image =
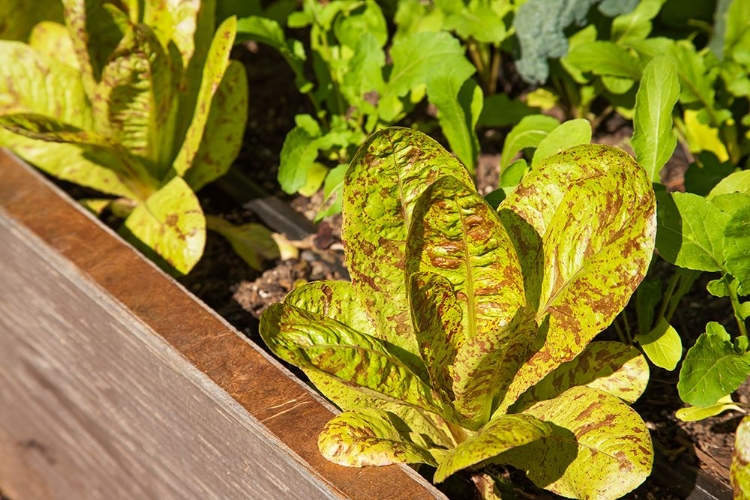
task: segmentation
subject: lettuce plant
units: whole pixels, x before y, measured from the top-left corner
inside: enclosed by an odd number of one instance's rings
[[[125,218],[120,232],[169,268],[186,274],[201,258],[205,241],[206,221],[194,191],[225,173],[240,149],[247,111],[247,84],[243,66],[229,60],[237,23],[233,17],[223,22],[214,35],[213,2],[173,1],[120,2],[64,0],[66,27],[49,21],[36,26],[30,37],[30,44],[0,40],[0,56],[5,62],[0,68],[0,143],[51,175],[118,198],[88,200],[86,205],[98,212],[107,207]]]
[[[650,473],[653,458],[652,443],[644,422],[629,405],[643,392],[648,379],[647,362],[634,347],[615,342],[591,341],[621,311],[644,276],[652,255],[656,226],[655,197],[645,171],[623,152],[609,146],[581,145],[539,161],[495,211],[476,191],[465,168],[435,142],[417,131],[390,127],[373,135],[357,152],[345,177],[343,205],[343,236],[352,283],[327,281],[305,284],[268,309],[261,318],[261,336],[276,355],[301,368],[320,391],[345,411],[328,422],[318,439],[321,452],[330,460],[347,466],[423,463],[438,467],[433,478],[438,483],[466,468],[474,474],[486,463],[509,464],[526,471],[535,484],[568,497],[606,499],[619,497],[639,485]]]

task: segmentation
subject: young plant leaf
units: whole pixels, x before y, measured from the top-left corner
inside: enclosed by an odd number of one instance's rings
[[[725,260],[724,265],[725,269],[740,282],[740,294],[745,295],[750,291],[750,230],[750,205],[745,205],[735,211],[731,216],[724,229],[723,250],[723,255]]]
[[[309,173],[318,155],[318,147],[316,140],[320,136],[311,134],[309,128],[298,125],[287,134],[280,155],[280,162],[278,176],[278,180],[281,187],[287,194],[294,194],[305,185]],[[318,128],[317,134],[321,133]]]
[[[351,467],[361,467],[371,465],[379,466],[397,463],[425,463],[436,466],[437,462],[427,449],[416,445],[410,439],[411,430],[408,424],[392,413],[374,408],[363,408],[342,413],[328,422],[319,436],[318,445],[322,455],[329,460],[340,465]]]
[[[544,160],[526,176],[518,187],[498,208],[518,251],[527,284],[527,302],[539,306],[536,315],[538,325],[549,315],[549,326],[545,343],[520,370],[513,381],[504,405],[508,404],[560,364],[576,357],[598,332],[604,329],[622,309],[643,278],[652,256],[655,228],[655,201],[651,184],[644,171],[625,152],[605,146],[587,145],[572,148]],[[532,230],[541,240],[543,268],[539,267],[539,253],[534,253]],[[504,211],[513,212],[515,216],[503,215]],[[597,219],[596,227],[590,223]],[[538,275],[544,269],[543,278]]]
[[[548,423],[541,421],[532,415],[522,414],[514,414],[510,415],[502,415],[494,419],[484,426],[479,433],[456,446],[440,464],[435,472],[434,481],[438,483],[442,482],[455,472],[494,457],[504,452],[553,435],[553,428]]]
[[[685,402],[698,407],[707,407],[716,404],[720,399],[737,389],[750,375],[750,354],[741,351],[731,342],[731,338],[721,325],[712,322],[707,325],[707,331],[699,337],[695,344],[688,352],[682,364],[679,381],[677,386],[680,397]]]
[[[267,259],[279,258],[279,248],[271,236],[271,231],[261,224],[251,223],[239,225],[234,225],[219,217],[207,215],[206,220],[207,228],[220,234],[227,239],[236,253],[252,268],[258,271],[263,271],[262,260]]]
[[[342,237],[346,244],[346,261],[354,286],[365,299],[367,309],[376,321],[377,329],[374,335],[414,353],[418,351],[408,310],[408,301],[405,286],[405,244],[415,202],[428,186],[438,178],[450,175],[471,186],[472,181],[464,167],[436,142],[420,133],[408,129],[390,128],[373,134],[355,155],[347,172],[344,190]]]
[[[192,165],[185,174],[185,179],[195,192],[207,184],[217,179],[225,174],[240,151],[244,135],[244,130],[248,112],[248,93],[246,72],[244,66],[237,61],[230,61],[212,102],[204,133],[197,153]]]
[[[223,22],[216,31],[208,53],[194,112],[181,147],[173,164],[173,168],[177,175],[183,176],[192,165],[200,148],[214,97],[217,92],[229,63],[229,56],[234,40],[236,32],[236,20],[233,16]]]
[[[680,267],[703,271],[718,271],[722,269],[723,257],[723,234],[730,217],[701,196],[688,193],[668,193],[664,191],[656,194],[659,201],[658,212],[658,227],[656,245],[662,257],[669,262]]]
[[[198,198],[182,178],[175,177],[145,201],[137,206],[125,221],[120,232],[149,255],[154,252],[178,273],[186,274],[195,266],[202,256],[206,237],[206,222]]]
[[[524,149],[537,147],[555,128],[559,126],[559,121],[552,117],[545,115],[531,115],[522,119],[510,132],[506,138],[501,156],[500,165],[500,170],[501,174],[511,163],[516,155]]]
[[[666,0],[644,0],[639,2],[635,9],[628,13],[615,17],[612,22],[611,35],[612,40],[618,44],[627,44],[629,41],[646,39],[651,32],[652,28],[651,20],[656,17]]]
[[[514,410],[526,408],[539,401],[554,399],[571,388],[578,386],[585,386],[604,391],[621,399],[630,404],[636,401],[645,390],[649,379],[648,363],[636,348],[618,342],[604,341],[596,341],[590,343],[582,353],[573,360],[563,364],[527,391],[513,406]]]
[[[710,192],[708,196],[709,199],[724,194],[739,193],[750,194],[750,170],[742,170],[729,175],[720,181]]]
[[[732,410],[739,411],[743,411],[743,409],[732,401],[731,395],[728,395],[719,399],[716,404],[708,407],[702,407],[690,406],[681,408],[675,412],[675,416],[683,422],[689,422],[698,421],[718,415],[726,411]]]
[[[534,153],[531,164],[532,168],[541,160],[558,153],[565,149],[582,144],[587,144],[591,142],[591,125],[589,121],[585,119],[574,119],[563,123],[554,129],[543,139],[539,143]]]
[[[662,167],[673,154],[676,144],[676,138],[672,131],[673,120],[672,111],[679,97],[679,85],[675,65],[672,58],[667,56],[661,56],[651,60],[645,69],[636,97],[636,102],[634,116],[634,130],[631,143],[639,164],[645,168],[650,179],[654,182],[660,182],[660,172]]]
[[[481,88],[470,77],[474,70],[466,61],[466,65],[453,66],[449,71],[433,77],[428,81],[427,88],[428,99],[438,109],[438,119],[442,130],[456,156],[466,165],[470,172],[475,172],[479,154],[479,143],[475,130],[476,124],[482,108],[483,95]]]
[[[322,205],[315,217],[315,222],[318,222],[324,218],[333,215],[341,213],[342,209],[343,188],[345,175],[348,168],[348,164],[341,164],[329,171],[325,178],[323,189],[323,194],[324,200]]]
[[[667,322],[665,318],[661,317],[652,331],[645,335],[636,335],[635,339],[641,346],[644,352],[655,365],[670,371],[674,370],[682,356],[682,344],[680,336],[674,328]]]
[[[612,42],[599,40],[580,44],[571,49],[566,58],[567,62],[585,72],[590,72],[599,76],[611,76],[638,80],[641,76],[641,71],[638,60],[627,49]]]
[[[560,495],[571,498],[593,498],[607,500],[619,498],[642,483],[651,472],[653,460],[653,448],[648,430],[638,414],[618,398],[599,390],[586,387],[575,387],[554,399],[540,402],[523,412],[552,425],[553,433],[550,438],[543,438],[524,446],[513,449],[495,458],[497,462],[510,464],[527,472],[528,477],[537,485]]]

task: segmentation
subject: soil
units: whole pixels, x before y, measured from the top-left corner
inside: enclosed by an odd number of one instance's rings
[[[727,499],[728,475],[735,430],[742,416],[735,411],[699,422],[685,423],[676,419],[674,412],[683,406],[676,390],[678,370],[671,372],[652,367],[652,375],[646,392],[634,406],[651,431],[657,456],[654,474],[640,487],[624,498],[642,500],[673,500],[709,498]],[[204,257],[190,275],[180,279],[184,285],[258,345],[264,345],[258,334],[258,319],[265,308],[281,300],[298,282],[325,279],[347,279],[340,236],[340,215],[319,223],[317,233],[295,244],[300,248],[298,258],[268,262],[263,272],[250,269],[221,237],[209,232]],[[294,76],[280,56],[265,46],[248,44],[235,49],[233,56],[246,63],[250,87],[250,111],[244,146],[235,166],[270,194],[277,196],[311,220],[322,201],[320,195],[310,198],[285,196],[276,183],[279,153],[287,132],[293,128],[295,114],[312,110],[293,84]],[[723,299],[707,298],[705,283],[713,277],[703,276],[685,298],[672,323],[681,335],[685,346],[691,346],[709,321],[718,321],[730,327],[734,321],[730,304]],[[504,132],[488,129],[481,136],[482,151],[477,172],[477,186],[482,195],[491,192],[497,185],[499,152]],[[258,222],[257,216],[249,209],[231,202],[221,190],[211,186],[198,193],[207,212],[221,216],[235,223]],[[511,482],[505,498],[552,500],[562,498],[535,487],[520,471],[501,468],[496,471]],[[627,139],[633,134],[628,122],[614,115],[604,122],[595,136],[595,141],[627,148]],[[679,148],[665,171],[664,181],[669,189],[681,189],[684,172],[690,158]],[[475,489],[468,477],[457,474],[440,487],[453,499],[476,498]],[[744,385],[738,392],[739,401],[750,403],[750,386]],[[695,478],[697,468],[705,473],[709,479]],[[709,493],[697,496],[697,484]],[[614,336],[613,332],[605,331],[602,336]]]

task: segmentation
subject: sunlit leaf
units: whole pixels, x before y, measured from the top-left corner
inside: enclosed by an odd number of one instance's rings
[[[662,317],[654,328],[648,334],[642,335],[636,335],[635,338],[641,346],[648,357],[655,365],[670,371],[675,369],[682,356],[682,342],[679,335],[675,329]]]
[[[575,119],[564,122],[549,133],[545,138],[541,140],[534,153],[531,164],[533,168],[537,163],[543,159],[558,153],[565,149],[582,144],[590,144],[592,131],[590,122],[585,119]]]
[[[732,410],[743,411],[742,408],[732,401],[731,395],[728,395],[719,399],[716,404],[708,407],[702,407],[690,406],[681,408],[675,412],[675,416],[683,422],[690,422],[697,421],[716,416],[726,411]]]
[[[531,115],[522,119],[509,133],[505,140],[500,163],[500,169],[501,173],[509,166],[517,154],[526,148],[535,148],[559,125],[559,121],[552,117],[545,115]]]

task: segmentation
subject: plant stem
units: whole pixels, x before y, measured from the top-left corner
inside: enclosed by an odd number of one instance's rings
[[[501,61],[500,49],[498,44],[494,49],[491,65],[489,77],[488,88],[488,95],[493,95],[497,90],[497,85],[499,77],[499,73]]]
[[[674,272],[671,278],[666,292],[663,297],[659,313],[656,317],[657,322],[662,316],[666,319],[666,315],[665,317],[670,300],[680,278],[679,269]]]
[[[740,312],[741,305],[739,299],[739,295],[737,290],[739,285],[736,280],[732,281],[729,286],[729,297],[732,305],[735,318],[737,322],[738,326],[740,332],[743,336],[748,337],[748,332],[746,327],[745,322]]]
[[[613,322],[612,324],[615,329],[616,332],[620,341],[625,344],[630,344],[627,340],[624,333],[622,329],[618,323],[617,318]]]
[[[627,335],[628,344],[632,345],[633,343],[633,338],[627,314],[625,310],[624,309],[620,315],[624,326],[626,337]]]

